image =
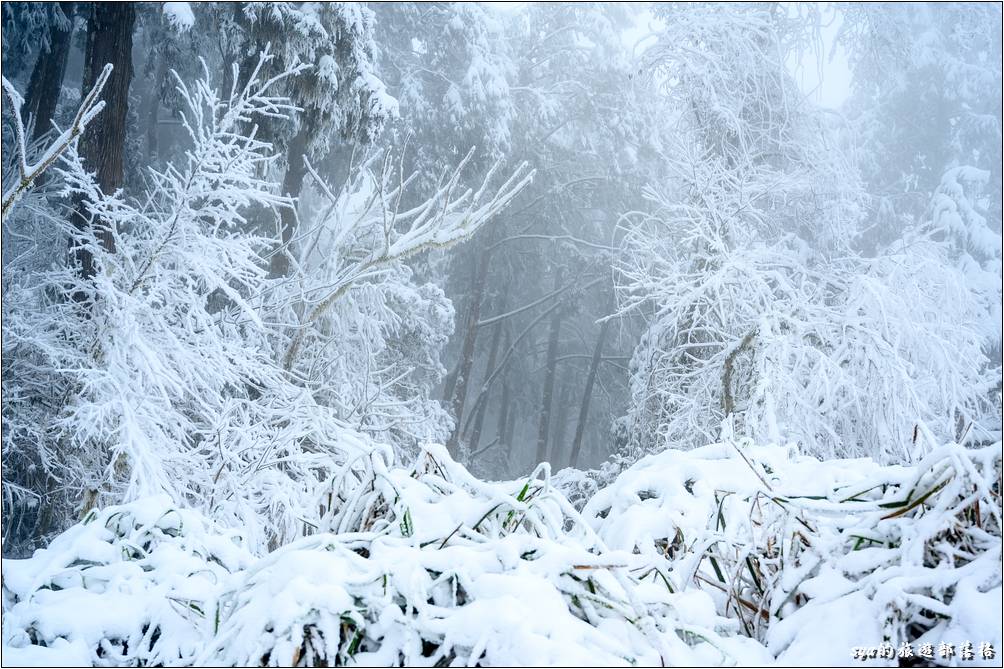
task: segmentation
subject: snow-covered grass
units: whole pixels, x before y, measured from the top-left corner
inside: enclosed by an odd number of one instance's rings
[[[596,495],[585,505],[584,514],[607,544],[649,556],[653,579],[677,590],[697,588],[712,595],[718,614],[740,621],[743,633],[759,639],[781,663],[847,664],[851,647],[926,643],[990,641],[1001,647],[1001,445],[974,449],[947,444],[912,466],[880,466],[870,459],[820,460],[793,454],[791,449],[729,442],[687,452],[671,450],[645,458]]]
[[[227,576],[248,567],[253,561],[238,535],[211,524],[196,512],[176,507],[167,496],[157,496],[125,505],[91,511],[82,521],[56,538],[47,548],[36,551],[31,560],[3,560],[3,644],[5,665],[98,666],[189,665],[206,642],[203,636],[206,611]]]
[[[345,467],[323,497],[319,531],[263,556],[253,556],[236,534],[161,496],[95,511],[30,559],[3,561],[4,662],[17,664],[174,665],[432,665],[849,663],[853,646],[951,641],[1001,644],[1001,444],[974,450],[948,444],[914,466],[881,466],[868,459],[820,461],[794,453],[793,449],[731,441],[687,452],[671,450],[645,458],[591,496],[580,513],[553,484],[546,464],[521,481],[483,483],[436,446],[427,446],[411,467],[395,466],[387,449],[374,449]]]

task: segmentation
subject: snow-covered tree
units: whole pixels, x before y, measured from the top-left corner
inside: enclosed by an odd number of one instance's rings
[[[378,136],[386,122],[397,113],[397,101],[388,94],[376,71],[377,50],[373,38],[374,22],[372,10],[359,3],[307,3],[267,2],[209,6],[212,27],[216,29],[224,61],[233,59],[247,67],[265,45],[271,45],[276,57],[272,67],[277,71],[303,63],[310,66],[294,81],[287,82],[280,92],[289,97],[297,109],[291,115],[291,122],[263,124],[262,133],[284,153],[284,160],[277,163],[283,194],[294,199],[299,197],[307,173],[305,160],[318,160],[345,139],[351,144],[341,146],[347,153],[355,154],[355,145],[365,146]],[[263,234],[274,234],[278,244],[270,257],[270,273],[274,278],[289,274],[290,248],[298,237],[296,208],[286,207],[273,216],[257,215]]]
[[[7,285],[8,318],[4,320],[4,340],[13,350],[4,374],[5,451],[27,463],[13,468],[15,478],[41,468],[59,488],[58,498],[47,501],[64,515],[85,496],[89,507],[103,494],[117,499],[166,489],[181,499],[199,489],[211,454],[202,434],[233,393],[244,394],[263,372],[264,352],[228,340],[237,317],[207,312],[204,299],[215,289],[225,290],[251,314],[243,298],[261,277],[259,263],[262,239],[240,234],[241,208],[252,202],[281,203],[271,186],[254,174],[268,160],[267,145],[237,132],[239,125],[260,114],[283,114],[289,106],[257,85],[234,91],[225,105],[205,80],[193,90],[181,89],[189,107],[186,122],[192,145],[183,167],[150,172],[151,188],[141,201],[101,190],[72,144],[61,172],[67,192],[80,196],[88,216],[106,221],[114,243],[110,251],[95,229],[56,219],[64,236],[93,256],[94,276],[81,278],[72,268],[29,267]]]
[[[183,164],[149,172],[149,188],[140,199],[100,190],[72,143],[62,175],[67,193],[80,195],[89,215],[110,223],[102,232],[61,222],[63,233],[93,256],[93,277],[76,277],[69,268],[27,267],[8,286],[3,340],[14,352],[4,374],[5,449],[25,464],[13,467],[14,483],[41,468],[62,491],[53,503],[64,518],[82,496],[85,509],[99,501],[166,492],[248,529],[257,545],[289,539],[306,530],[301,519],[311,517],[312,485],[325,478],[324,471],[368,447],[347,425],[363,424],[380,434],[443,418],[413,387],[433,384],[439,371],[438,350],[453,311],[435,287],[410,286],[404,258],[434,248],[445,248],[468,237],[509,202],[530,177],[523,171],[495,190],[491,172],[477,191],[460,187],[462,163],[421,206],[404,211],[392,207],[409,183],[396,181],[389,159],[377,175],[363,170],[339,199],[314,175],[331,202],[312,226],[311,273],[283,283],[267,282],[263,262],[269,240],[248,232],[245,214],[251,206],[287,207],[293,204],[264,177],[277,157],[255,135],[257,118],[280,118],[295,110],[288,99],[270,90],[305,69],[303,65],[263,80],[264,57],[246,84],[232,89],[223,101],[206,76],[190,89],[179,83],[190,146]],[[285,323],[271,321],[275,316],[301,319],[288,337]],[[293,310],[287,300],[292,284],[302,291]],[[97,235],[106,231],[114,237],[111,251]]]
[[[420,203],[406,209],[402,205],[418,175],[402,178],[399,161],[388,155],[381,161],[373,160],[337,193],[312,169],[319,201],[310,202],[309,236],[297,264],[302,270],[279,287],[295,299],[278,320],[293,323],[281,357],[284,367],[340,408],[344,417],[364,429],[384,435],[393,431],[406,438],[392,441],[414,447],[420,439],[446,439],[449,421],[430,394],[444,372],[439,361],[440,348],[452,330],[453,307],[436,285],[416,283],[406,261],[419,253],[445,249],[472,236],[485,222],[496,216],[533,177],[523,165],[502,185],[493,184],[498,166],[487,172],[477,190],[460,185],[473,150]],[[353,300],[341,299],[350,292]]]
[[[641,450],[700,445],[717,437],[724,420],[735,421],[731,428],[758,441],[793,440],[810,452],[829,457],[865,453],[887,458],[912,458],[940,441],[961,438],[989,409],[989,387],[982,372],[987,360],[979,335],[980,296],[951,260],[949,248],[924,231],[915,231],[875,258],[863,258],[853,250],[858,230],[867,223],[862,217],[862,193],[852,165],[841,150],[837,128],[806,104],[785,67],[788,51],[804,37],[788,35],[788,11],[739,8],[728,12],[688,6],[668,17],[666,32],[650,54],[657,80],[677,102],[680,117],[668,162],[672,178],[650,190],[653,212],[626,216],[621,279],[621,309],[650,308],[651,324],[633,358],[632,439]]]
[[[382,77],[400,105],[400,116],[391,129],[398,144],[408,144],[407,164],[429,170],[422,178],[430,180],[441,171],[461,159],[473,145],[479,148],[473,168],[486,169],[510,149],[510,129],[515,112],[509,81],[512,77],[513,63],[505,41],[504,22],[492,8],[478,3],[446,2],[442,3],[386,3],[374,5],[376,20],[376,37],[380,44],[380,69]]]
[[[881,3],[870,7],[852,4],[840,7],[842,18],[838,39],[845,48],[853,74],[853,94],[847,106],[863,149],[863,170],[874,196],[896,211],[918,217],[947,169],[968,164],[991,172],[995,198],[991,198],[999,232],[1001,163],[1000,145],[1001,131],[1001,41],[1000,37],[1001,7],[992,4],[941,6],[927,2],[903,6],[892,3]]]

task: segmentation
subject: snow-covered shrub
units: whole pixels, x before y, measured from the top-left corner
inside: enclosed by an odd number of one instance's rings
[[[411,179],[396,183],[389,159],[377,175],[364,164],[352,174],[343,198],[333,195],[311,166],[311,176],[330,201],[314,215],[301,266],[311,273],[268,279],[265,260],[273,241],[254,232],[247,215],[255,208],[290,208],[294,203],[266,178],[276,160],[272,145],[258,139],[258,121],[280,122],[295,109],[271,90],[304,70],[301,64],[267,79],[262,74],[272,57],[265,54],[246,81],[221,95],[206,76],[190,86],[177,80],[189,146],[180,163],[147,171],[143,197],[102,192],[71,143],[59,174],[65,193],[84,199],[87,222],[54,217],[57,243],[46,260],[5,272],[4,367],[4,453],[18,454],[5,505],[18,507],[41,535],[97,503],[106,504],[162,492],[199,507],[227,525],[243,527],[255,548],[274,547],[303,535],[310,527],[315,486],[369,446],[354,427],[411,444],[442,434],[449,419],[428,394],[443,372],[438,355],[448,335],[453,308],[437,286],[415,286],[404,260],[416,253],[460,243],[498,213],[533,176],[523,165],[496,190],[491,169],[476,190],[460,186],[464,161],[421,204],[404,210],[394,205]],[[66,240],[97,269],[93,276],[65,263]],[[38,493],[52,490],[43,508],[37,509]]]
[[[240,536],[206,520],[200,513],[177,507],[165,495],[89,512],[86,517],[28,560],[3,560],[3,638],[5,662],[12,664],[83,666],[173,666],[191,664],[204,645],[204,636],[212,630],[216,595],[229,574],[245,569],[252,560]]]
[[[331,666],[352,663],[368,665],[685,664],[732,663],[769,660],[757,644],[735,634],[738,626],[715,613],[711,598],[699,591],[674,593],[666,580],[645,581],[649,556],[609,550],[552,484],[545,464],[524,481],[485,483],[474,478],[440,446],[428,446],[412,468],[394,467],[391,450],[375,448],[345,468],[329,487],[326,531],[296,541],[255,561],[231,535],[193,511],[179,509],[163,497],[93,512],[31,559],[4,561],[4,647],[18,658],[104,665],[187,664]]]
[[[54,216],[46,222],[58,233],[45,261],[5,269],[5,304],[10,310],[3,324],[3,340],[11,354],[4,359],[5,451],[35,462],[14,474],[37,478],[40,469],[49,477],[35,492],[60,491],[47,499],[44,513],[57,518],[73,517],[85,491],[93,496],[111,487],[136,493],[173,488],[166,483],[190,470],[199,414],[212,413],[217,392],[256,365],[253,357],[220,340],[225,326],[203,308],[205,294],[220,286],[236,294],[258,275],[255,260],[258,240],[234,234],[241,206],[249,201],[277,202],[267,185],[253,174],[267,158],[266,146],[234,131],[260,113],[281,113],[284,104],[257,87],[233,92],[226,106],[205,82],[185,94],[190,107],[187,126],[194,145],[183,168],[150,173],[150,188],[144,201],[134,201],[119,193],[101,193],[71,143],[59,175],[65,191],[87,196],[90,216],[106,222],[95,226]],[[70,267],[64,267],[68,239],[91,255],[99,271],[91,282]],[[110,226],[117,253],[109,253],[94,227]],[[226,379],[227,361],[251,363]],[[51,531],[60,519],[38,525],[39,533]]]
[[[761,447],[729,441],[686,452],[670,450],[644,458],[590,500],[583,512],[608,547],[639,552],[650,560],[651,580],[668,583],[676,593],[696,588],[712,595],[719,613],[739,620],[745,633],[762,640],[779,660],[845,663],[853,646],[906,643],[984,641],[1000,644],[1001,554],[1001,443],[974,450],[954,444],[943,446],[912,466],[881,466],[869,459],[821,461],[796,454],[792,447]],[[999,614],[974,618],[972,611],[986,608]]]
[[[333,665],[718,664],[821,661],[845,664],[853,647],[951,642],[1001,643],[1001,444],[972,449],[949,443],[912,466],[882,466],[869,459],[821,461],[796,454],[792,447],[757,446],[732,440],[689,451],[668,451],[645,458],[591,497],[581,515],[555,488],[545,464],[524,480],[488,483],[475,479],[440,446],[426,446],[412,467],[395,466],[391,448],[370,448],[340,470],[320,494],[317,532],[255,559],[235,534],[161,496],[94,512],[29,560],[4,560],[4,655],[29,662],[94,663],[100,665]]]
[[[388,454],[374,451],[333,483],[327,501],[334,510],[323,529],[332,531],[300,540],[260,560],[221,598],[222,625],[203,662],[228,664],[303,665],[339,664],[432,666],[438,664],[601,664],[610,665],[736,661],[747,646],[742,640],[722,638],[730,623],[712,615],[710,600],[696,592],[677,599],[664,585],[640,585],[632,575],[634,555],[606,550],[563,497],[552,488],[545,464],[524,482],[486,483],[474,478],[439,446],[428,446],[412,469],[388,468]]]
[[[37,453],[61,492],[51,503],[63,518],[107,495],[108,502],[168,491],[176,501],[191,496],[213,505],[213,491],[227,484],[228,425],[267,422],[280,397],[291,394],[264,341],[263,324],[252,302],[264,276],[261,253],[268,241],[243,231],[243,211],[252,203],[273,207],[287,204],[259,174],[273,160],[268,145],[255,139],[254,120],[263,116],[282,116],[290,106],[268,92],[274,81],[262,81],[255,71],[244,88],[231,90],[224,101],[206,78],[190,88],[179,82],[180,94],[188,105],[183,122],[192,143],[182,165],[147,172],[149,188],[142,199],[101,191],[72,144],[60,172],[66,193],[82,195],[90,222],[55,220],[79,253],[89,253],[97,273],[85,278],[74,267],[63,266],[65,242],[53,264],[28,267],[11,278],[6,297],[14,306],[4,324],[4,342],[14,353],[3,371],[5,435],[14,435],[17,450]],[[245,482],[226,491],[253,496],[256,490]],[[210,295],[223,294],[227,308],[210,309]],[[269,442],[257,444],[259,455]]]

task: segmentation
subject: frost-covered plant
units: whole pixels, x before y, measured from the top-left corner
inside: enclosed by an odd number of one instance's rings
[[[648,190],[653,212],[624,217],[623,253],[617,267],[621,311],[639,310],[651,320],[632,362],[631,444],[636,454],[666,447],[692,447],[716,440],[723,419],[734,415],[736,430],[759,443],[793,439],[806,451],[826,457],[870,454],[882,459],[917,457],[940,442],[960,438],[969,425],[993,414],[983,339],[982,292],[953,259],[951,249],[928,227],[909,230],[874,259],[853,251],[862,226],[864,193],[835,126],[805,102],[784,65],[792,46],[810,36],[789,31],[789,19],[775,11],[741,8],[722,13],[691,6],[679,10],[650,57],[655,75],[679,109],[678,135],[666,160],[670,179]],[[983,428],[971,434],[986,439]]]
[[[305,63],[310,65],[300,77],[286,80],[278,85],[282,95],[294,101],[298,108],[291,116],[290,121],[266,130],[280,146],[294,141],[294,135],[301,134],[299,151],[307,151],[311,157],[323,154],[341,136],[363,143],[369,142],[379,135],[384,124],[397,114],[397,101],[388,94],[376,70],[377,46],[373,38],[374,18],[372,10],[358,3],[269,3],[241,2],[206,9],[216,14],[227,55],[254,62],[263,45],[269,44],[276,56],[271,74]]]
[[[5,219],[20,198],[29,191],[37,179],[58,160],[61,154],[77,141],[88,125],[104,108],[104,101],[99,99],[101,91],[111,74],[112,66],[107,64],[95,81],[95,85],[84,98],[68,129],[53,139],[44,150],[37,150],[29,161],[28,133],[20,111],[25,101],[14,86],[5,78],[1,78],[4,95],[9,104],[9,112],[12,120],[14,146],[10,147],[15,158],[14,164],[9,168],[4,166],[4,185],[2,199],[2,215]]]
[[[474,478],[440,446],[429,446],[411,468],[395,467],[390,449],[373,448],[345,466],[318,501],[323,508],[322,531],[253,561],[229,534],[190,511],[180,511],[167,498],[151,498],[93,513],[31,559],[5,561],[4,651],[17,658],[117,666],[132,664],[278,666],[512,664],[580,664],[629,665],[731,663],[769,659],[757,645],[734,635],[735,625],[716,615],[709,597],[701,592],[673,593],[664,582],[641,582],[649,557],[609,550],[551,484],[547,465],[542,465],[525,480],[487,484]],[[85,619],[66,615],[68,608],[83,602],[102,607],[102,614]]]
[[[998,92],[1001,87],[1001,37],[996,27],[1001,19],[1001,7],[990,5],[943,7],[925,2],[909,8],[886,2],[868,8],[848,2],[841,9],[842,19],[836,40],[845,48],[852,73],[852,95],[844,107],[862,144],[862,169],[871,186],[870,191],[884,208],[916,218],[924,210],[929,194],[937,188],[946,170],[969,164],[991,172],[990,201],[998,231],[1000,225],[1002,116]]]
[[[143,198],[100,191],[72,145],[60,174],[66,193],[82,196],[93,224],[53,219],[61,234],[92,255],[98,270],[93,278],[81,277],[72,267],[24,265],[6,287],[4,395],[5,450],[18,455],[8,491],[59,491],[43,514],[58,508],[50,521],[39,522],[43,532],[98,500],[117,501],[162,492],[199,506],[216,518],[246,528],[253,547],[274,546],[304,534],[316,512],[309,509],[314,486],[366,447],[351,425],[385,436],[407,435],[409,444],[442,434],[447,418],[427,394],[442,372],[438,356],[453,314],[449,303],[435,286],[415,286],[403,261],[414,254],[459,243],[499,212],[532,176],[523,166],[497,190],[492,187],[492,169],[477,190],[459,187],[464,162],[416,207],[400,208],[401,193],[410,180],[393,185],[392,164],[386,160],[379,175],[367,169],[353,173],[343,199],[334,196],[311,166],[311,174],[328,200],[309,229],[302,271],[269,283],[264,263],[271,241],[252,232],[246,215],[252,208],[293,206],[266,177],[275,158],[269,144],[257,139],[257,120],[280,120],[293,109],[288,100],[271,92],[275,85],[300,73],[301,65],[264,80],[265,55],[245,83],[235,84],[223,100],[205,77],[190,88],[179,81],[179,95],[188,106],[182,121],[192,143],[181,165],[149,170]],[[114,245],[99,243],[106,226]]]
[[[665,208],[657,219],[636,219],[625,237],[627,252],[620,267],[625,305],[654,304],[654,320],[632,359],[633,428],[637,445],[644,449],[691,446],[714,440],[722,420],[734,414],[736,431],[763,443],[789,437],[807,451],[822,456],[872,455],[879,458],[914,458],[938,442],[961,437],[967,426],[993,414],[984,329],[985,301],[951,259],[947,247],[929,232],[911,234],[876,258],[822,258],[796,237],[737,246]],[[709,241],[713,250],[695,260],[679,243],[690,235]],[[986,437],[980,428],[972,436]]]
[[[546,464],[524,481],[493,484],[478,481],[438,446],[425,449],[413,469],[390,468],[387,454],[375,450],[336,479],[322,505],[330,510],[322,527],[333,532],[306,538],[262,559],[220,598],[221,627],[202,661],[211,663],[280,665],[363,664],[425,666],[462,663],[499,664],[593,662],[618,665],[734,655],[739,649],[714,630],[722,621],[704,615],[684,622],[674,608],[675,600],[665,588],[639,588],[631,575],[632,556],[607,551],[583,523],[567,501],[550,486]]]
[[[50,4],[19,3],[5,6],[2,10],[2,23],[4,32],[2,39],[2,57],[9,62],[28,59],[32,52],[39,48],[38,57],[46,57],[52,48],[49,27],[56,24],[61,30],[69,30],[73,18],[72,13],[69,17],[64,13],[65,5]]]
[[[719,613],[739,620],[745,633],[762,640],[781,662],[812,656],[817,661],[845,662],[847,649],[859,645],[940,643],[979,640],[1000,643],[1000,619],[979,621],[970,614],[1001,597],[1000,443],[974,450],[954,444],[939,447],[914,466],[879,466],[869,459],[820,461],[796,455],[789,449],[729,441],[688,452],[670,450],[641,460],[588,502],[583,513],[609,547],[648,555],[653,581],[666,581],[675,592],[698,589],[712,595]]]
[[[555,487],[545,463],[523,480],[488,483],[476,479],[440,446],[427,446],[411,467],[396,466],[391,449],[370,445],[316,491],[317,532],[255,559],[240,536],[161,496],[92,512],[28,560],[4,560],[4,658],[50,664],[139,665],[339,666],[344,665],[715,664],[823,661],[839,665],[855,645],[950,643],[1001,642],[1000,618],[971,615],[999,603],[1001,587],[1000,443],[978,449],[948,443],[912,466],[882,466],[869,459],[821,461],[796,454],[792,447],[760,447],[731,440],[697,449],[649,455],[592,496],[580,515]]]
[[[443,175],[430,194],[415,196],[410,190],[419,175],[405,176],[390,155],[373,155],[336,191],[307,163],[316,194],[301,204],[303,234],[294,241],[294,273],[272,289],[270,300],[277,305],[275,321],[294,324],[276,345],[284,368],[346,422],[414,453],[419,440],[445,440],[450,426],[449,417],[429,395],[445,372],[438,356],[452,330],[453,306],[435,284],[417,285],[407,261],[417,254],[451,247],[466,240],[501,212],[534,176],[524,163],[499,185],[494,184],[499,163],[487,171],[477,189],[462,186],[465,169],[474,154],[473,148],[459,165]]]
[[[959,166],[946,171],[929,204],[927,226],[933,234],[944,237],[951,247],[951,254],[959,269],[980,297],[985,313],[979,324],[985,328],[986,344],[998,353],[990,359],[1000,358],[1001,336],[1001,296],[1002,240],[999,220],[993,221],[993,207],[1000,204],[990,183],[991,172],[968,166]]]
[[[84,519],[28,560],[3,560],[3,647],[12,663],[53,664],[72,666],[189,666],[203,647],[205,631],[213,629],[214,596],[229,575],[247,567],[252,559],[239,535],[222,529],[194,511],[178,508],[165,495],[89,512]]]
[[[65,151],[74,145],[87,126],[104,108],[100,93],[111,72],[110,64],[101,73],[94,88],[87,94],[75,112],[69,129],[55,134],[41,134],[33,141],[22,116],[24,99],[6,78],[2,78],[8,123],[4,124],[3,204],[2,208],[3,306],[5,323],[19,316],[13,313],[19,303],[11,297],[11,286],[17,284],[24,272],[31,272],[48,263],[50,248],[65,247],[65,237],[60,231],[59,215],[51,203],[58,189],[43,179]],[[4,426],[2,452],[7,467],[3,482],[2,502],[5,515],[4,540],[24,537],[31,533],[31,528],[47,527],[49,520],[39,506],[41,490],[51,483],[52,464],[57,460],[45,445],[45,431],[37,417],[45,411],[37,403],[22,397],[3,402]],[[12,366],[11,356],[4,356],[3,375],[5,382]],[[16,419],[11,415],[14,405],[23,414]],[[34,444],[37,448],[25,449],[17,447],[21,443]]]
[[[273,159],[248,125],[258,116],[282,116],[290,106],[268,92],[275,80],[261,81],[254,75],[245,87],[232,89],[223,101],[206,78],[191,88],[178,85],[188,107],[184,122],[192,144],[182,166],[149,171],[147,192],[142,200],[100,190],[71,144],[59,173],[66,192],[83,195],[89,217],[109,225],[115,252],[98,241],[96,227],[56,218],[63,235],[91,253],[99,270],[92,279],[84,279],[71,267],[30,265],[10,278],[4,299],[10,306],[3,333],[5,347],[4,390],[5,446],[33,461],[14,470],[15,481],[41,467],[51,478],[52,504],[64,518],[85,494],[85,508],[106,493],[114,500],[165,491],[179,500],[189,496],[211,499],[226,452],[225,428],[236,404],[245,411],[270,411],[268,398],[257,404],[245,400],[284,383],[267,350],[254,345],[250,332],[262,323],[250,302],[264,274],[260,257],[266,241],[244,232],[242,210],[252,203],[281,206],[287,203],[258,174]],[[225,294],[230,306],[223,311],[207,308],[212,293]]]

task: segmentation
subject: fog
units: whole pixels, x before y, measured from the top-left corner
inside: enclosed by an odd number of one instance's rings
[[[643,506],[671,479],[711,506],[735,479],[731,465],[703,468],[720,445],[758,488],[798,481],[803,464],[839,489],[848,470],[883,480],[881,495],[900,489],[895,466],[940,473],[934,455],[975,463],[957,477],[993,476],[1001,429],[1001,7],[992,3],[6,3],[3,7],[3,555],[22,558],[117,508],[199,514],[209,533],[240,532],[249,561],[319,536],[425,538],[420,547],[528,536],[573,542],[592,556],[613,548],[644,556],[656,539],[626,539],[614,529],[619,489]],[[778,601],[755,616],[702,587],[699,556],[691,581],[725,619],[738,616],[769,662],[783,657],[764,631],[783,611]],[[439,632],[421,642],[436,662],[526,662],[533,657],[450,650]],[[196,635],[202,654],[144,656],[143,662],[272,662],[276,656],[238,657]],[[661,561],[707,553],[679,528],[663,540]],[[380,645],[342,630],[344,649],[303,662],[339,662]],[[644,664],[664,658],[649,639],[615,656]],[[999,489],[972,486],[996,501],[996,551],[1000,542]],[[672,467],[708,473],[706,489]],[[420,661],[405,651],[371,661]],[[916,618],[903,639],[935,624]],[[588,605],[576,618],[601,629]],[[528,498],[555,505],[534,516]],[[992,553],[979,535],[970,556]]]

